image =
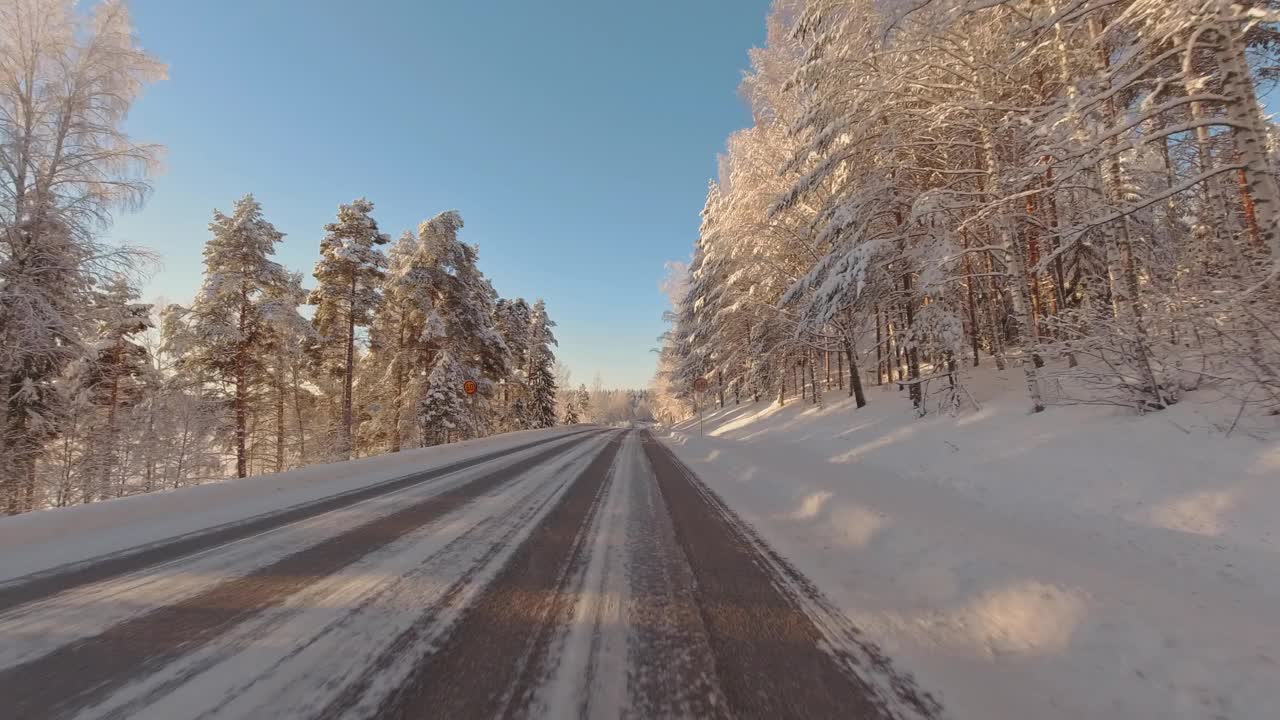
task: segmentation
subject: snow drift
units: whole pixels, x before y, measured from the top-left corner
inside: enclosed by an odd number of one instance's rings
[[[817,583],[843,611],[957,718],[1271,718],[1280,701],[1280,450],[1275,424],[1260,420],[1224,436],[1236,410],[1201,393],[1166,411],[1141,418],[1106,408],[1058,408],[1030,417],[1015,375],[982,371],[969,384],[982,410],[916,420],[890,387],[872,391],[870,406],[858,411],[838,394],[824,411],[805,403],[732,407],[708,415],[703,438],[696,419],[673,428],[668,440],[682,459],[771,543]]]

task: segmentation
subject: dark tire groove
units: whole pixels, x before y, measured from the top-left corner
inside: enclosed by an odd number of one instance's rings
[[[590,435],[544,450],[521,462],[509,465],[304,549],[240,578],[223,582],[195,596],[110,627],[98,635],[58,649],[35,660],[0,671],[0,696],[6,699],[6,711],[16,718],[50,718],[67,714],[90,703],[138,677],[200,647],[238,623],[420,527],[514,480],[529,469],[590,439]]]
[[[732,715],[739,718],[854,718],[870,720],[887,720],[893,717],[875,691],[820,647],[825,639],[808,615],[780,587],[786,582],[774,576],[767,559],[760,556],[751,540],[718,508],[710,503],[692,473],[647,431],[643,438],[645,453],[653,469],[679,541],[696,579],[695,597],[715,656],[716,672]]]
[[[437,650],[426,657],[404,684],[383,703],[376,717],[397,719],[430,717],[451,718],[510,716],[523,710],[540,677],[538,669],[529,666],[547,648],[561,620],[566,621],[577,599],[573,588],[567,587],[585,557],[584,538],[604,495],[622,440],[621,432],[595,457],[477,599],[470,605]]]
[[[340,694],[317,715],[317,720],[335,720],[348,717],[364,695],[390,664],[399,660],[407,653],[421,652],[415,649],[439,622],[441,614],[457,604],[463,592],[498,554],[508,547],[521,528],[517,526],[510,529],[456,580],[413,624],[385,647],[377,659],[355,679],[348,681]],[[536,505],[512,510],[523,516],[536,517],[544,508],[561,500],[560,489],[577,479],[564,479],[556,488]],[[562,472],[575,460],[571,460],[556,470]],[[463,541],[460,537],[455,543],[461,545]]]

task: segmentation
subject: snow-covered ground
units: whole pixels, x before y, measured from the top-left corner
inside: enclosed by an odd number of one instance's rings
[[[681,458],[767,540],[817,583],[848,616],[957,718],[974,720],[1080,718],[1274,718],[1280,705],[1280,436],[1275,418],[1239,422],[1227,438],[1237,407],[1202,392],[1161,413],[1137,417],[1119,409],[1069,407],[1029,416],[1018,373],[977,370],[966,383],[982,409],[918,420],[893,386],[869,389],[870,406],[859,411],[838,391],[828,392],[825,410],[803,403],[745,405],[708,413],[702,437],[696,419],[675,427],[667,439]]]
[[[166,492],[158,492],[85,505],[0,518],[0,583],[62,566],[260,516],[365,487],[372,484],[442,467],[483,453],[496,452],[574,431],[568,427],[505,434],[483,439],[368,458],[347,463],[312,466],[280,474],[232,480]]]

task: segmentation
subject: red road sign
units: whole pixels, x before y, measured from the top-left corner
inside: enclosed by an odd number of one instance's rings
[[[463,387],[464,392],[468,395],[473,395],[478,391],[478,386],[476,382],[472,380],[468,380],[464,382]]]
[[[693,386],[695,391],[700,392],[705,392],[708,387],[708,383],[706,379],[700,377],[695,380]]]

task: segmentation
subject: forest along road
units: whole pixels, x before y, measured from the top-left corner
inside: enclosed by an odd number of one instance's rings
[[[6,718],[419,718],[526,717],[921,718],[942,716],[936,703],[890,665],[805,579],[774,553],[648,432],[594,429],[489,455],[211,539],[159,545],[103,568],[80,568],[5,590],[0,602],[0,694]]]

